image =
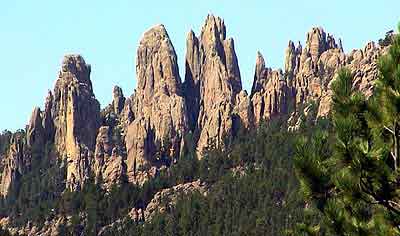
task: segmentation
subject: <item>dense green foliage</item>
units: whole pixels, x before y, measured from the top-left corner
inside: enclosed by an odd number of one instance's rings
[[[293,170],[293,146],[298,134],[294,132],[286,132],[287,128],[282,123],[272,122],[268,126],[264,125],[256,131],[238,134],[236,139],[224,148],[211,148],[205,152],[204,158],[197,160],[194,147],[189,147],[187,154],[140,187],[125,181],[121,184],[115,185],[107,192],[93,181],[89,181],[81,191],[71,192],[63,188],[65,170],[63,161],[57,159],[52,147],[47,144],[45,150],[31,150],[33,160],[31,170],[21,178],[21,187],[12,198],[2,203],[1,214],[13,216],[15,225],[25,225],[29,220],[40,226],[44,221],[60,216],[72,217],[69,224],[60,226],[59,231],[64,235],[75,235],[83,231],[85,235],[94,235],[105,225],[114,224],[107,231],[106,235],[241,235],[258,235],[266,232],[275,235],[281,234],[301,219],[303,215],[303,203],[298,194],[298,183]],[[180,196],[178,202],[163,213],[155,216],[151,222],[134,222],[126,217],[132,207],[144,209],[158,191],[180,184],[191,182],[198,179],[207,184],[210,189],[206,197],[197,192]],[[51,162],[43,160],[55,160]]]
[[[376,84],[376,90],[372,98],[367,99],[353,87],[353,76],[348,70],[341,71],[332,86],[333,92],[333,109],[332,113],[333,133],[319,132],[311,138],[305,138],[298,143],[296,158],[296,169],[300,179],[302,192],[311,205],[308,210],[312,215],[312,211],[322,219],[318,223],[307,221],[297,227],[297,233],[303,235],[400,235],[399,227],[400,223],[400,194],[398,190],[400,186],[399,160],[400,156],[400,37],[396,36],[388,54],[382,57],[379,63],[380,76]]]
[[[212,162],[207,166],[211,167],[209,172],[201,172],[203,181],[216,181],[207,197],[197,194],[183,197],[169,214],[165,214],[145,227],[145,234],[149,235],[156,234],[160,229],[165,232],[169,232],[173,235],[252,235],[267,234],[276,235],[281,233],[286,228],[291,226],[301,214],[301,203],[296,195],[297,182],[292,172],[291,147],[293,136],[285,132],[279,132],[265,129],[250,139],[240,141],[228,152],[214,153],[206,157],[206,162]],[[247,167],[242,176],[238,174],[234,176],[230,170],[233,166],[240,166],[241,162]],[[232,163],[218,163],[218,160],[226,160],[228,155]],[[170,220],[165,222],[165,218]]]
[[[298,183],[293,171],[292,160],[292,148],[297,137],[297,133],[290,133],[281,128],[281,124],[272,124],[267,127],[261,127],[258,132],[241,136],[228,148],[224,150],[218,149],[210,149],[202,160],[191,159],[181,160],[177,163],[181,165],[178,169],[181,174],[174,175],[177,182],[199,178],[210,185],[211,189],[206,197],[197,192],[180,196],[178,202],[167,211],[154,217],[151,222],[147,222],[143,225],[128,221],[118,224],[109,231],[109,235],[266,235],[279,235],[284,233],[285,229],[293,227],[303,216],[303,203],[298,193]],[[240,169],[236,172],[232,169]]]
[[[65,168],[60,167],[60,163],[57,163],[57,158],[53,159],[55,155],[51,144],[47,144],[43,150],[36,148],[30,149],[25,155],[31,159],[30,165],[28,166],[29,170],[24,170],[26,173],[20,176],[18,180],[19,188],[11,191],[11,193],[9,197],[0,202],[0,214],[10,216],[15,219],[15,224],[17,225],[26,223],[28,220],[42,223],[51,216],[56,206],[56,201],[61,194],[63,190],[65,175]]]

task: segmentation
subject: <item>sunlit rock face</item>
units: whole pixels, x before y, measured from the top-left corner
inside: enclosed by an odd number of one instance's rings
[[[18,189],[20,177],[29,172],[34,161],[33,152],[42,151],[49,145],[55,149],[50,158],[60,160],[66,171],[65,186],[71,190],[80,190],[92,174],[107,187],[125,180],[141,184],[158,174],[159,168],[164,168],[181,156],[186,146],[186,137],[190,136],[200,159],[206,149],[214,146],[223,147],[225,142],[233,139],[241,129],[252,129],[264,121],[286,116],[291,129],[296,129],[301,125],[299,113],[312,114],[310,102],[316,103],[316,117],[327,117],[330,111],[332,93],[330,86],[340,68],[347,67],[353,74],[355,87],[368,96],[372,95],[375,82],[378,76],[377,60],[389,47],[369,43],[362,49],[344,53],[341,40],[337,40],[320,28],[312,28],[307,34],[304,46],[289,41],[285,54],[284,69],[271,69],[261,53],[257,53],[253,85],[249,96],[242,88],[241,77],[233,39],[227,38],[226,27],[221,18],[209,14],[198,37],[192,30],[187,34],[185,66],[185,82],[181,81],[175,51],[164,25],[156,25],[144,33],[138,47],[136,65],[138,84],[133,96],[125,97],[120,87],[115,86],[112,91],[112,102],[100,112],[100,106],[94,95],[90,76],[91,68],[80,55],[67,55],[63,58],[54,89],[48,93],[43,109],[35,108],[25,131],[12,136],[10,148],[3,158],[0,194],[5,197],[14,189]]]
[[[121,147],[119,147],[117,143],[114,143],[112,136],[112,130],[107,126],[101,126],[99,130],[96,141],[95,158],[94,166],[93,167],[93,171],[96,177],[96,181],[99,183],[103,183],[108,189],[114,184],[119,184],[123,181],[126,174],[126,165],[123,157],[121,154]]]
[[[93,161],[93,155],[96,141],[97,131],[100,126],[100,106],[94,95],[90,78],[91,67],[84,60],[80,55],[66,55],[63,60],[61,69],[52,94],[48,99],[52,109],[45,109],[52,114],[45,115],[52,117],[52,124],[48,126],[54,127],[54,144],[59,154],[67,159],[67,178],[66,182],[67,188],[74,190],[79,189],[89,177],[90,166]]]
[[[241,93],[242,86],[237,57],[235,51],[234,42],[232,38],[227,38],[225,24],[221,18],[209,14],[198,38],[191,30],[187,38],[186,66],[185,85],[185,95],[189,114],[189,118],[191,129],[195,134],[199,154],[212,144],[217,146],[221,145],[225,138],[232,137],[240,125],[248,126],[252,115],[248,106],[249,104],[246,92]],[[235,107],[237,103],[240,107]]]
[[[0,189],[0,193],[2,197],[6,198],[14,190],[19,187],[19,181],[21,177],[26,171],[29,164],[29,156],[25,156],[26,150],[26,144],[24,136],[19,134],[16,134],[12,136],[8,153],[6,155],[3,161],[4,165],[2,175]]]
[[[284,70],[273,70],[266,67],[266,62],[260,53],[257,55],[255,73],[251,96],[251,101],[253,106],[255,123],[258,124],[262,120],[269,120],[275,116],[288,115],[292,117],[291,121],[298,122],[294,119],[298,112],[308,106],[310,102],[317,102],[317,117],[323,117],[329,115],[331,100],[331,92],[330,85],[339,70],[345,67],[350,69],[355,78],[354,86],[358,88],[369,97],[372,93],[374,81],[378,75],[376,60],[387,49],[370,42],[363,50],[354,50],[348,54],[344,53],[341,40],[337,40],[332,36],[328,34],[321,28],[313,28],[307,34],[304,48],[299,42],[297,46],[290,40],[288,46],[285,52],[285,66]]]
[[[125,139],[128,153],[127,162],[128,171],[130,175],[135,175],[137,170],[145,169],[150,166],[161,164],[164,157],[174,159],[178,157],[184,145],[184,136],[188,128],[188,121],[186,115],[186,111],[185,100],[182,93],[182,84],[180,79],[176,53],[165,28],[163,25],[157,25],[144,33],[139,45],[137,52],[136,68],[138,84],[136,91],[130,100],[126,109],[128,114],[130,109],[132,120],[128,125]]]

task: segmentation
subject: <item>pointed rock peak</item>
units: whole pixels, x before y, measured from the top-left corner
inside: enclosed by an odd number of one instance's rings
[[[194,39],[196,36],[193,30],[191,29],[190,29],[187,35],[187,40]]]
[[[285,73],[289,75],[289,77],[291,77],[295,71],[298,63],[298,57],[300,56],[302,49],[300,42],[298,42],[298,46],[296,47],[295,48],[294,42],[290,40],[288,44],[288,46],[285,52]]]
[[[215,51],[220,52],[221,45],[226,38],[226,28],[224,22],[221,18],[213,16],[214,15],[208,15],[208,16],[205,23],[202,28],[201,32],[201,36],[200,36],[202,44],[203,44],[206,51],[213,52]]]
[[[258,50],[257,54],[256,59],[255,71],[253,83],[251,91],[252,96],[256,91],[258,91],[260,88],[261,80],[264,78],[266,65],[265,62],[263,55]]]
[[[256,58],[256,74],[259,79],[259,77],[260,73],[264,70],[266,65],[265,60],[262,54],[258,50]]]
[[[333,38],[333,35],[328,34],[327,39],[327,45],[326,49],[338,48],[338,44],[337,46],[334,36]]]
[[[167,33],[164,25],[162,24],[157,24],[152,26],[148,29],[148,30],[144,32],[144,35],[148,33],[155,32],[162,32],[162,34],[166,34]]]
[[[155,45],[159,45],[164,41],[168,41],[166,42],[172,45],[170,42],[170,39],[166,29],[165,30],[165,26],[161,24],[159,24],[152,27],[145,32],[142,37],[140,43],[141,46],[150,47],[154,47]]]
[[[322,28],[320,27],[315,27],[311,29],[311,31],[307,33],[306,46],[313,60],[316,60],[326,49],[327,44],[326,39],[326,34]]]
[[[328,34],[326,34],[322,27],[313,27],[311,31],[307,33],[306,48],[308,52],[311,56],[314,61],[325,51],[331,49],[340,48],[336,43],[335,39],[332,35]]]
[[[194,50],[198,50],[199,44],[199,40],[193,31],[194,30],[190,30],[187,35],[186,44],[187,50],[186,55],[188,58],[188,54],[192,56],[193,56]]]
[[[341,52],[345,52],[344,51],[341,38],[339,38],[338,43],[338,47]]]
[[[40,108],[36,107],[35,107],[32,113],[29,124],[27,130],[27,142],[28,146],[34,146],[36,143],[36,147],[43,145],[45,137],[45,134],[43,128],[42,121],[42,117]]]
[[[29,127],[33,127],[40,123],[41,123],[42,118],[41,115],[41,111],[39,107],[35,107],[32,113],[29,124]]]
[[[219,17],[217,17],[211,14],[209,14],[206,20],[202,30],[202,35],[208,31],[214,32],[216,35],[217,36],[218,35],[221,41],[226,39],[226,27],[223,19]]]
[[[289,40],[288,45],[288,49],[293,50],[295,49],[295,46],[293,41]]]
[[[313,27],[307,34],[307,44],[311,43],[312,41],[317,39],[323,41],[327,40],[326,39],[326,34],[323,28],[321,27]]]
[[[181,83],[177,61],[177,57],[174,48],[166,30],[163,25],[156,25],[144,33],[137,51],[136,70],[138,81],[138,86],[137,91],[147,99],[153,97],[154,94],[160,93],[170,96],[168,95],[179,93]]]
[[[237,93],[241,91],[242,89],[240,70],[239,68],[237,56],[235,51],[235,47],[233,38],[228,38],[228,39],[224,41],[224,53],[225,57],[223,60],[225,63],[228,74],[228,77],[232,79],[231,83],[233,87],[234,92]]]
[[[122,88],[121,88],[118,86],[114,86],[113,91],[113,97],[115,98],[120,97],[124,97],[123,93]]]
[[[365,47],[364,48],[365,53],[366,52],[372,50],[376,48],[375,42],[371,41],[370,42],[369,41]]]
[[[124,97],[122,89],[118,86],[114,86],[113,91],[113,101],[114,113],[117,114],[121,113],[122,109],[123,110],[125,102],[125,97]]]
[[[53,95],[51,90],[49,88],[48,93],[46,97],[46,104],[52,100],[53,99]]]
[[[226,46],[227,44],[230,48],[234,49],[234,39],[233,38],[229,38],[224,42],[226,42]]]
[[[300,41],[298,41],[296,48],[296,52],[297,54],[301,54],[302,52],[302,45]]]
[[[59,77],[63,77],[63,75],[67,73],[71,73],[79,82],[87,82],[91,80],[89,78],[91,69],[90,65],[86,64],[86,63],[82,56],[78,54],[68,54],[63,57],[60,74]]]
[[[289,42],[285,52],[285,59],[286,61],[288,56],[296,53],[297,51],[297,49],[294,44],[293,41],[289,40]]]

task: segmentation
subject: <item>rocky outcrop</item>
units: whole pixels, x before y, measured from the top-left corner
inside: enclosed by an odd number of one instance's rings
[[[175,50],[163,25],[157,25],[144,33],[137,51],[136,70],[138,82],[138,86],[134,94],[130,100],[126,102],[126,110],[132,109],[133,121],[128,125],[127,132],[125,139],[128,153],[127,162],[128,170],[129,174],[135,175],[137,170],[146,169],[146,165],[161,165],[176,158],[180,155],[184,141],[184,135],[188,128],[188,124],[186,113],[185,101],[182,95],[182,87]]]
[[[80,55],[65,55],[53,92],[49,91],[43,111],[35,107],[25,132],[18,132],[11,136],[9,149],[1,160],[1,176],[0,195],[5,198],[18,188],[22,176],[33,170],[35,159],[47,156],[52,167],[59,170],[54,179],[58,183],[56,197],[60,196],[65,187],[71,190],[80,190],[91,174],[107,188],[126,180],[140,184],[158,175],[181,156],[185,146],[185,136],[192,136],[200,158],[205,150],[213,146],[223,147],[225,141],[234,138],[241,129],[250,129],[265,121],[286,116],[290,130],[301,129],[303,121],[329,115],[332,94],[330,86],[340,68],[348,67],[354,75],[354,86],[368,96],[372,95],[375,81],[378,76],[377,59],[386,51],[392,37],[387,34],[387,39],[379,45],[368,43],[365,48],[344,53],[341,41],[328,34],[321,28],[314,28],[307,33],[305,46],[290,41],[286,50],[284,69],[270,69],[261,53],[257,53],[254,79],[250,95],[242,89],[241,78],[233,39],[226,37],[226,28],[222,19],[209,15],[198,37],[191,30],[187,37],[186,65],[185,82],[181,83],[175,50],[163,25],[158,25],[145,32],[138,47],[136,65],[138,85],[133,95],[125,98],[121,89],[117,85],[113,90],[113,102],[100,112],[100,106],[94,95],[90,76],[91,68]],[[194,191],[207,195],[208,187],[199,181],[174,186],[158,192],[146,207],[132,209],[128,217],[136,221],[149,221],[157,212],[164,212],[173,207],[181,196]],[[30,222],[22,228],[15,227],[12,231],[31,235],[58,235],[58,226],[71,224],[71,218],[58,215],[57,211],[53,211],[42,227]],[[245,176],[245,168],[239,166],[231,170],[234,176]],[[123,223],[122,218],[103,228],[99,234],[114,226]],[[9,217],[4,217],[0,224],[12,228]],[[85,214],[80,212],[80,228],[87,223]],[[66,179],[64,179],[64,167],[66,167]],[[46,150],[53,145],[55,150]],[[42,177],[42,166],[38,172]]]
[[[124,107],[125,103],[125,98],[123,94],[123,92],[121,88],[117,86],[115,86],[113,90],[113,101],[112,106],[113,104],[113,110],[115,114],[120,114],[122,111]]]
[[[241,90],[236,96],[235,100],[235,104],[232,115],[234,127],[233,125],[233,133],[236,134],[239,130],[243,129],[246,130],[252,128],[254,128],[254,113],[250,98],[248,95],[246,90]]]
[[[126,174],[126,165],[124,159],[121,155],[121,151],[118,145],[114,143],[112,136],[112,130],[107,126],[101,126],[99,130],[96,141],[95,160],[94,167],[94,171],[97,181],[100,181],[105,184],[105,186],[109,188],[112,184],[118,184],[122,181]]]
[[[3,161],[4,168],[3,169],[0,188],[0,192],[1,196],[5,198],[17,188],[21,177],[26,171],[29,165],[29,158],[26,154],[26,141],[25,137],[23,133],[17,133],[12,136],[8,153],[5,157]]]
[[[42,113],[40,109],[36,107],[33,111],[28,126],[27,124],[26,132],[22,131],[18,131],[11,137],[9,150],[2,161],[3,171],[1,176],[0,195],[6,198],[15,190],[19,187],[20,178],[30,170],[34,158],[37,159],[44,158],[40,155],[46,142],[46,134],[42,124]]]
[[[46,141],[46,136],[44,128],[42,122],[42,113],[40,109],[36,107],[33,112],[28,126],[27,129],[26,135],[27,141],[27,145],[31,147],[39,148],[43,147]]]
[[[144,210],[134,208],[130,211],[129,215],[135,222],[144,221],[150,221],[157,213],[161,213],[165,212],[168,208],[172,208],[176,204],[178,200],[182,195],[186,195],[197,191],[203,195],[207,195],[208,189],[207,185],[199,180],[183,184],[180,184],[170,188],[164,189],[156,193],[153,198]]]
[[[185,95],[187,102],[191,127],[195,132],[197,140],[197,147],[200,154],[212,144],[221,145],[226,137],[232,137],[237,130],[235,129],[242,118],[247,120],[247,108],[243,108],[243,102],[248,100],[242,97],[246,93],[240,94],[241,102],[240,106],[241,115],[235,114],[235,110],[236,98],[242,89],[240,73],[234,46],[234,42],[232,38],[226,38],[226,28],[222,19],[209,14],[198,39],[192,31],[188,34],[187,41],[186,67],[185,84]],[[244,121],[245,125],[250,122]]]
[[[321,28],[313,28],[307,35],[304,49],[300,43],[296,47],[291,40],[285,52],[285,64],[284,73],[280,70],[274,70],[265,67],[265,62],[261,54],[257,55],[255,75],[251,96],[251,99],[254,111],[255,123],[257,124],[262,120],[269,120],[275,116],[290,115],[289,121],[299,128],[298,112],[303,111],[306,107],[310,107],[308,103],[313,102],[317,102],[317,117],[327,116],[330,110],[331,94],[330,85],[339,69],[346,67],[350,69],[354,75],[355,79],[354,85],[368,96],[372,94],[374,80],[377,78],[378,74],[376,63],[377,58],[385,51],[385,48],[376,46],[371,42],[362,50],[353,50],[350,54],[346,55],[343,51],[342,43],[339,39],[337,44],[335,38],[327,33]]]
[[[90,78],[91,67],[84,60],[80,55],[66,55],[63,60],[61,69],[52,94],[50,94],[47,100],[47,104],[51,104],[51,109],[46,108],[46,112],[51,112],[51,114],[45,114],[45,117],[52,116],[52,121],[47,125],[54,127],[54,143],[57,150],[61,157],[67,158],[67,175],[66,186],[74,190],[79,189],[88,178],[90,171],[90,166],[93,161],[93,154],[95,147],[97,132],[100,125],[100,106],[94,95]]]
[[[374,42],[370,42],[362,49],[356,50],[352,50],[345,58],[346,62],[345,66],[350,69],[354,77],[354,81],[353,86],[361,91],[366,97],[372,96],[375,82],[379,75],[378,72],[378,58],[386,52],[388,48],[387,46],[377,46]],[[318,112],[317,116],[321,117],[329,115],[332,92],[330,89],[330,81],[327,86],[327,90],[323,93],[319,102]]]
[[[255,76],[252,88],[251,102],[253,107],[254,113],[254,120],[257,125],[262,121],[267,121],[276,116],[280,114],[286,114],[288,111],[288,106],[291,96],[293,92],[288,83],[286,76],[281,70],[273,70],[269,68],[265,67],[265,61],[260,53],[258,53],[256,63],[256,69]]]
[[[336,44],[335,40],[331,35],[327,35],[322,28],[313,28],[307,35],[306,45],[300,55],[300,48],[295,49],[297,52],[295,56],[299,62],[298,67],[298,71],[295,71],[290,79],[294,82],[292,84],[296,91],[295,106],[306,103],[311,100],[318,100],[328,88],[328,84],[333,78],[336,72],[345,65],[345,59],[346,57],[341,48]],[[288,61],[288,57],[286,57],[286,61]]]

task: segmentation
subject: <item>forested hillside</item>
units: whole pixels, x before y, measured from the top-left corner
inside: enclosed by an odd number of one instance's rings
[[[268,67],[261,53],[257,52],[253,85],[249,93],[243,89],[234,40],[228,37],[224,20],[209,14],[198,36],[191,30],[187,36],[184,81],[179,73],[178,59],[165,26],[157,24],[144,33],[138,47],[136,58],[137,87],[131,96],[125,97],[121,87],[114,86],[112,103],[102,108],[94,93],[91,78],[91,66],[78,54],[67,55],[63,58],[53,90],[48,92],[43,108],[35,107],[27,127],[15,132],[4,131],[0,135],[0,217],[1,235],[265,235],[399,235],[399,180],[398,171],[400,151],[400,81],[400,38],[391,31],[377,44],[370,42],[362,49],[344,52],[342,41],[315,26],[306,34],[305,46],[290,41],[285,52],[285,68],[276,70]]]

